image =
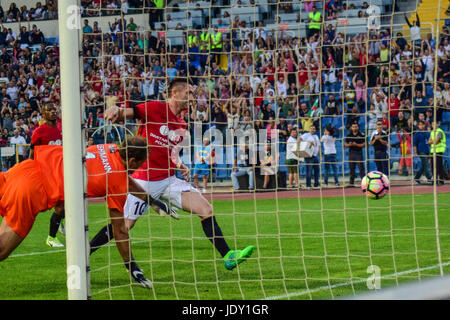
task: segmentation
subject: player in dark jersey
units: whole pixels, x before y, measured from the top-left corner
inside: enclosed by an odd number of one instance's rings
[[[62,134],[60,126],[58,126],[58,116],[56,107],[51,103],[47,103],[42,106],[43,123],[33,132],[31,143],[30,159],[34,159],[34,147],[40,145],[62,145]],[[65,231],[62,221],[64,217],[64,207],[62,203],[57,203],[55,206],[54,211],[50,219],[50,223],[49,234],[46,240],[46,244],[51,247],[63,247],[64,245],[56,236],[59,228],[64,235]]]
[[[175,206],[200,217],[203,230],[206,236],[212,243],[223,258],[225,268],[231,270],[251,256],[255,246],[249,246],[241,250],[231,250],[226,241],[213,213],[213,209],[211,205],[202,194],[185,180],[179,179],[175,176],[175,170],[181,170],[181,177],[189,178],[189,169],[181,160],[176,152],[177,148],[183,140],[186,130],[186,123],[182,117],[184,113],[189,111],[189,102],[194,100],[190,86],[185,79],[173,79],[169,85],[167,91],[167,102],[147,102],[131,108],[121,108],[117,106],[110,106],[105,113],[105,120],[114,122],[126,119],[138,119],[142,122],[138,134],[147,139],[148,143],[152,149],[152,153],[143,166],[133,174],[133,178],[153,197],[157,199],[161,197]],[[146,205],[138,198],[129,196],[125,205],[124,216],[132,227],[137,219],[146,211]]]

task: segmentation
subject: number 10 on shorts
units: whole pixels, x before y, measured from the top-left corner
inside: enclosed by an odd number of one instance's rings
[[[146,211],[148,207],[146,203],[142,201],[136,201],[134,205],[135,208],[134,213],[135,216],[142,216]]]

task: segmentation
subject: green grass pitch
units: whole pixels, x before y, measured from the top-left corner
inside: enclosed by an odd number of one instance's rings
[[[154,290],[147,290],[132,284],[118,253],[114,243],[99,250],[91,256],[91,286],[92,299],[261,299],[319,299],[340,298],[367,290],[368,265],[379,266],[382,288],[439,274],[433,194],[419,195],[391,195],[376,201],[360,197],[313,198],[256,200],[213,201],[214,211],[230,246],[235,249],[254,244],[256,249],[251,259],[232,271],[225,270],[221,258],[204,236],[199,218],[183,212],[179,221],[156,216],[153,212],[145,214],[131,232],[133,252],[136,260],[154,284]],[[0,299],[67,299],[65,250],[46,247],[45,242],[48,231],[50,214],[41,213],[28,237],[8,259],[0,263]],[[444,272],[450,272],[450,203],[448,194],[440,194],[438,198],[439,240]],[[89,204],[90,239],[107,222],[107,214],[104,204]]]

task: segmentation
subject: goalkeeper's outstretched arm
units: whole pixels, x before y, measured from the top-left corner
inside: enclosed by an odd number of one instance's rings
[[[125,223],[125,220],[122,213],[115,209],[110,209],[110,215],[113,234],[116,241],[116,246],[125,264],[129,263],[132,259],[132,255],[131,248],[129,240],[129,231]]]
[[[110,209],[110,213],[112,229],[116,244],[116,246],[124,262],[126,268],[129,272],[134,281],[140,285],[145,288],[151,289],[153,286],[152,282],[145,278],[143,271],[142,271],[134,260],[131,249],[129,231],[125,223],[125,220],[122,213],[116,209]]]

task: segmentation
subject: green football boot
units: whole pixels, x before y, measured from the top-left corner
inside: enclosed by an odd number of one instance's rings
[[[254,246],[249,246],[242,250],[231,250],[227,253],[223,259],[224,261],[224,265],[227,270],[231,270],[233,269],[239,264],[243,262],[252,255],[253,252],[255,248]]]

